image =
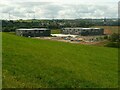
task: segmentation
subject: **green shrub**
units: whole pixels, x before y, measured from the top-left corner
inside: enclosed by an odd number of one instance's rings
[[[119,48],[120,44],[117,42],[110,42],[104,46],[109,47]]]
[[[115,42],[119,41],[119,34],[114,33],[110,36],[109,40],[113,42]]]
[[[104,39],[108,39],[108,36],[104,36]]]

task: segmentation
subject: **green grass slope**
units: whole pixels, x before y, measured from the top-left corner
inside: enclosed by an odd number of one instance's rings
[[[77,87],[81,88],[88,87],[117,87],[118,75],[118,71],[117,67],[118,63],[118,58],[117,49],[113,48],[102,47],[90,46],[81,45],[62,42],[44,40],[40,40],[22,37],[17,36],[7,33],[3,33],[3,44],[2,42],[3,50],[2,54],[3,56],[3,62],[2,60],[3,66],[3,78],[2,76],[3,82],[3,88],[30,88],[35,87],[33,88],[56,87],[63,88],[70,87]]]

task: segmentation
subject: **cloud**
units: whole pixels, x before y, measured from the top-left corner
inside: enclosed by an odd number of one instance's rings
[[[1,7],[2,5],[2,8],[0,8],[0,13],[5,14],[6,12],[6,14],[10,12],[11,14],[11,18],[14,19],[23,18],[25,19],[29,18],[33,18],[34,16],[35,15],[37,19],[46,18],[54,18],[52,17],[57,18],[92,18],[90,17],[94,18],[109,17],[116,17],[118,16],[117,11],[118,11],[118,7],[117,7],[116,3],[89,3],[91,4],[87,3],[78,3],[76,4],[72,3],[67,4],[52,2],[15,2],[11,4],[10,3],[2,4],[4,3],[0,4]],[[3,18],[8,18],[7,15],[2,15]]]
[[[113,5],[107,4],[104,5],[100,4],[97,5],[95,4],[90,5],[92,4],[88,5],[90,4],[78,4],[76,5],[71,5],[65,6],[65,8],[61,11],[58,13],[62,16],[66,16],[74,18],[83,18],[81,17],[85,18],[89,18],[92,17],[96,18],[109,17],[117,17],[118,16],[117,13],[118,10],[116,5],[115,7],[114,3]]]

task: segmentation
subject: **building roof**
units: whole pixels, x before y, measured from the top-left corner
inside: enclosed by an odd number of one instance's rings
[[[77,27],[73,28],[72,27],[68,28],[62,28],[65,29],[102,29],[100,28],[83,28]]]
[[[41,31],[45,30],[49,30],[51,29],[43,28],[29,28],[31,29],[26,28],[22,28],[20,29],[15,29],[18,30],[24,30],[22,31],[27,30],[43,30]]]
[[[75,37],[79,35],[75,35],[67,34],[68,35],[64,34],[51,34],[52,36],[63,37],[69,37],[67,36]]]

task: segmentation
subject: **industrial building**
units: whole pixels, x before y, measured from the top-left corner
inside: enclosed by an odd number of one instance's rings
[[[61,32],[63,34],[70,34],[77,35],[86,36],[99,35],[103,35],[104,33],[104,29],[100,28],[63,28]]]
[[[20,36],[31,37],[35,37],[46,36],[50,36],[51,34],[51,30],[46,28],[33,28],[31,29],[16,29],[16,35]]]

